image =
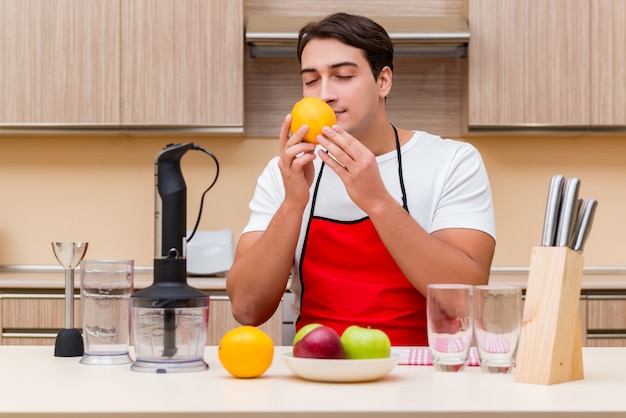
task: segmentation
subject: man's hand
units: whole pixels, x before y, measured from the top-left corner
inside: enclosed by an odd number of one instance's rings
[[[289,113],[284,120],[281,128],[279,140],[280,144],[280,155],[278,164],[282,177],[285,189],[285,199],[298,203],[304,208],[308,202],[309,196],[309,190],[314,178],[314,172],[313,161],[316,157],[314,151],[316,146],[314,144],[302,141],[306,133],[308,128],[305,124],[289,137],[289,131],[291,120],[291,116]]]
[[[369,213],[373,206],[389,195],[381,178],[375,155],[359,141],[341,128],[336,125],[331,128],[324,127],[324,137],[318,137],[318,141],[326,150],[319,150],[318,155],[342,180],[350,197],[364,212]]]

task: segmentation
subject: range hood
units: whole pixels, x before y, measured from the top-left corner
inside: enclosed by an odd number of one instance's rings
[[[393,42],[396,56],[437,57],[466,57],[470,35],[467,20],[462,16],[380,16],[371,18],[383,26],[389,34]],[[299,31],[301,27],[310,22],[319,20],[323,16],[291,16],[249,15],[246,22],[245,37],[249,50],[250,57],[254,58],[267,57],[284,57],[295,56]]]

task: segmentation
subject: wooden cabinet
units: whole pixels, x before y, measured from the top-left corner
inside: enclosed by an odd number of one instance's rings
[[[587,295],[587,346],[602,347],[621,347],[626,346],[626,295],[621,293],[611,292],[601,293],[597,292]]]
[[[626,100],[626,51],[622,45],[626,32],[623,23],[626,18],[626,6],[622,0],[514,0],[510,1],[490,0],[470,0],[468,11],[471,35],[469,58],[468,124],[470,128],[493,127],[545,127],[588,128],[626,125],[626,114],[623,110]]]
[[[623,44],[626,39],[626,3],[622,0],[591,0],[591,33],[592,39],[591,58],[591,124],[598,126],[622,126],[626,125],[626,67],[626,49]]]
[[[155,126],[166,125],[243,127],[243,0],[187,0],[183,2],[175,0],[122,0],[121,24],[121,125],[138,126],[146,125]]]
[[[0,60],[2,67],[0,74],[0,127],[98,127],[111,128],[172,127],[214,128],[221,131],[243,131],[243,0],[117,0],[2,0],[0,4]]]
[[[469,52],[469,111],[468,122],[470,127],[527,126],[580,126],[589,124],[590,113],[589,58],[590,54],[589,31],[589,0],[515,0],[511,1],[491,0],[470,0],[468,9],[471,37]]]
[[[119,76],[120,58],[119,50],[120,32],[119,18],[120,10],[119,2],[107,0],[1,0],[0,5],[0,90],[2,94],[0,102],[0,125],[8,126],[51,125],[99,125],[106,126],[119,124],[120,80]]]
[[[0,344],[5,345],[54,345],[56,336],[59,330],[65,327],[65,299],[63,293],[53,292],[36,292],[30,293],[11,292],[2,294],[1,305],[1,325]],[[80,301],[76,294],[74,304],[74,327],[81,328]]]
[[[0,345],[54,345],[58,331],[65,327],[65,303],[64,294],[58,291],[43,290],[29,292],[13,291],[6,291],[0,295]],[[232,317],[230,302],[225,294],[218,293],[210,297],[209,320],[207,335],[207,345],[218,345],[221,338],[227,331],[240,325]],[[270,335],[276,345],[282,345],[283,312],[280,307],[271,319],[259,327]],[[74,324],[75,328],[81,328],[80,304],[79,296],[75,295]]]

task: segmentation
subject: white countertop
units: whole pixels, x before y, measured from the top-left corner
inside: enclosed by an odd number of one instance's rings
[[[207,347],[205,357],[210,366],[209,371],[177,374],[158,374],[134,372],[127,366],[88,366],[79,364],[79,358],[59,358],[53,356],[53,347],[35,347],[1,346],[0,351],[0,416],[13,416],[20,412],[20,417],[67,416],[73,414],[77,416],[190,417],[228,415],[233,418],[247,416],[268,417],[283,413],[289,416],[323,417],[400,416],[429,416],[436,413],[438,418],[458,416],[473,417],[491,416],[531,416],[535,418],[573,414],[578,418],[626,411],[626,348],[583,348],[585,379],[548,386],[514,382],[514,375],[484,375],[478,367],[468,367],[461,373],[435,372],[431,366],[398,366],[387,376],[376,382],[347,384],[308,382],[293,375],[280,358],[281,352],[290,351],[291,347],[277,347],[273,364],[262,377],[254,379],[236,379],[227,374],[218,361],[216,347]]]
[[[50,271],[50,267],[39,269],[12,269],[7,266],[0,266],[0,294],[3,289],[64,289],[65,283],[65,276],[63,270]],[[581,290],[626,290],[626,267],[587,267],[584,271],[581,286]],[[493,268],[490,277],[490,283],[506,283],[525,288],[528,280],[528,268]],[[207,291],[225,291],[225,277],[214,277],[190,276],[187,280],[191,286]],[[135,288],[142,288],[152,284],[152,270],[145,268],[135,270]],[[80,274],[78,269],[75,273],[75,289],[80,288]]]

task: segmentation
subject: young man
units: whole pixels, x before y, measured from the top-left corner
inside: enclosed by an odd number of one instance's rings
[[[335,112],[338,122],[318,137],[319,146],[302,141],[306,126],[289,135],[290,115],[285,118],[280,133],[280,155],[272,160],[261,175],[251,203],[251,217],[238,242],[235,259],[227,279],[227,290],[235,319],[242,324],[258,325],[268,320],[277,308],[291,272],[293,276],[291,289],[297,298],[293,308],[298,315],[296,328],[316,322],[331,326],[340,334],[351,324],[381,329],[388,334],[393,345],[427,345],[425,299],[428,283],[487,283],[495,245],[495,225],[489,181],[480,154],[470,145],[421,132],[395,128],[386,115],[385,100],[392,87],[393,47],[386,31],[371,19],[340,13],[307,25],[300,31],[298,49],[304,96],[315,96],[327,102]]]

